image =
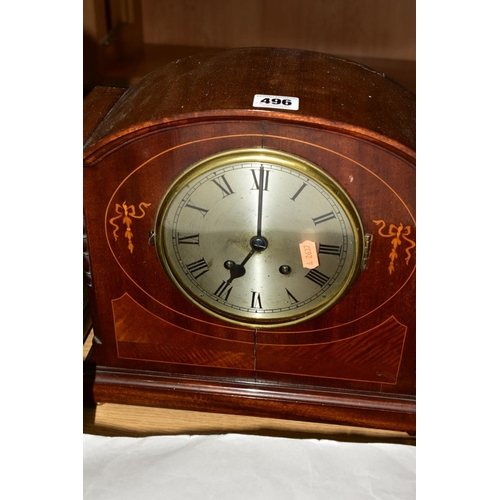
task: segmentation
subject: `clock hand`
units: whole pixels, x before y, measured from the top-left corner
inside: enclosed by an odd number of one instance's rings
[[[256,236],[251,239],[251,250],[240,264],[237,264],[233,261],[229,260],[225,262],[224,266],[230,270],[230,278],[228,281],[229,284],[234,279],[244,276],[246,271],[244,267],[245,265],[254,254],[257,250],[257,253],[266,249],[268,244],[267,240],[261,236]]]
[[[255,252],[255,250],[257,249],[253,248],[252,249],[249,253],[241,263],[239,266],[244,267],[244,266],[246,263],[252,256]]]
[[[259,186],[258,201],[257,224],[257,237],[261,237],[262,225],[262,218],[263,210],[262,212],[263,202],[264,180],[264,168],[261,164],[259,174]]]
[[[264,184],[264,168],[262,164],[259,171],[259,175],[257,220],[257,235],[252,238],[250,242],[251,246],[251,250],[240,264],[237,264],[232,261],[225,261],[225,267],[230,270],[230,278],[227,283],[231,283],[235,279],[244,276],[246,272],[244,266],[257,250],[259,252],[266,249],[268,244],[267,240],[262,235],[263,198]]]
[[[239,264],[237,264],[232,261],[225,261],[225,267],[229,269],[230,273],[230,278],[226,283],[231,283],[235,279],[244,276],[246,272],[244,266],[252,256],[256,249],[252,249],[242,262]]]

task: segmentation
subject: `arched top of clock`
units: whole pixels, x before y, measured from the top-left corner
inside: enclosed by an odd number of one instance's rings
[[[356,63],[325,54],[301,50],[277,48],[242,48],[200,53],[171,63],[149,74],[123,94],[87,140],[84,149],[85,164],[89,164],[129,139],[165,126],[210,120],[245,119],[269,120],[300,124],[339,131],[383,145],[409,158],[415,158],[415,95],[383,75]],[[253,107],[253,99],[256,94],[298,97],[300,101],[298,110],[265,109]]]

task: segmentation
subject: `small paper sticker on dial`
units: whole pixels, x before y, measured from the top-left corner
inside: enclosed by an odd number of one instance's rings
[[[253,102],[253,107],[258,107],[280,109],[295,110],[299,110],[299,98],[295,97],[269,95],[255,94]]]
[[[299,246],[302,262],[303,267],[309,269],[313,269],[319,266],[319,262],[317,250],[315,242],[309,241],[311,240],[307,240],[299,244]]]

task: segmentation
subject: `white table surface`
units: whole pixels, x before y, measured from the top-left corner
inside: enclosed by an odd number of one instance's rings
[[[403,500],[416,498],[416,448],[412,446],[380,443],[350,443],[327,440],[282,438],[232,434],[202,435],[159,436],[136,438],[83,435],[84,467],[84,500],[157,500],[186,500],[195,499],[238,500],[242,499],[263,500],[315,500],[328,499],[363,500],[367,499],[388,500]]]

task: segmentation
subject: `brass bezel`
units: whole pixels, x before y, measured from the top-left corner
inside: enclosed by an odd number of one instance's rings
[[[364,244],[364,232],[361,218],[353,202],[340,184],[322,169],[305,159],[295,155],[281,151],[262,148],[244,148],[227,150],[204,158],[189,166],[181,172],[166,191],[159,205],[155,221],[155,243],[157,255],[164,271],[175,286],[188,300],[207,313],[219,319],[241,327],[252,328],[278,328],[298,324],[317,317],[330,309],[343,298],[356,280],[362,267]],[[260,321],[254,319],[250,320],[237,314],[231,314],[217,310],[204,301],[187,290],[182,281],[169,261],[169,256],[164,245],[164,227],[162,222],[166,215],[172,202],[180,191],[188,184],[198,177],[209,172],[233,163],[257,162],[270,163],[292,169],[309,177],[319,184],[335,198],[346,214],[354,234],[354,257],[348,274],[337,291],[326,299],[319,305],[307,311],[299,316],[291,314],[283,319]]]

